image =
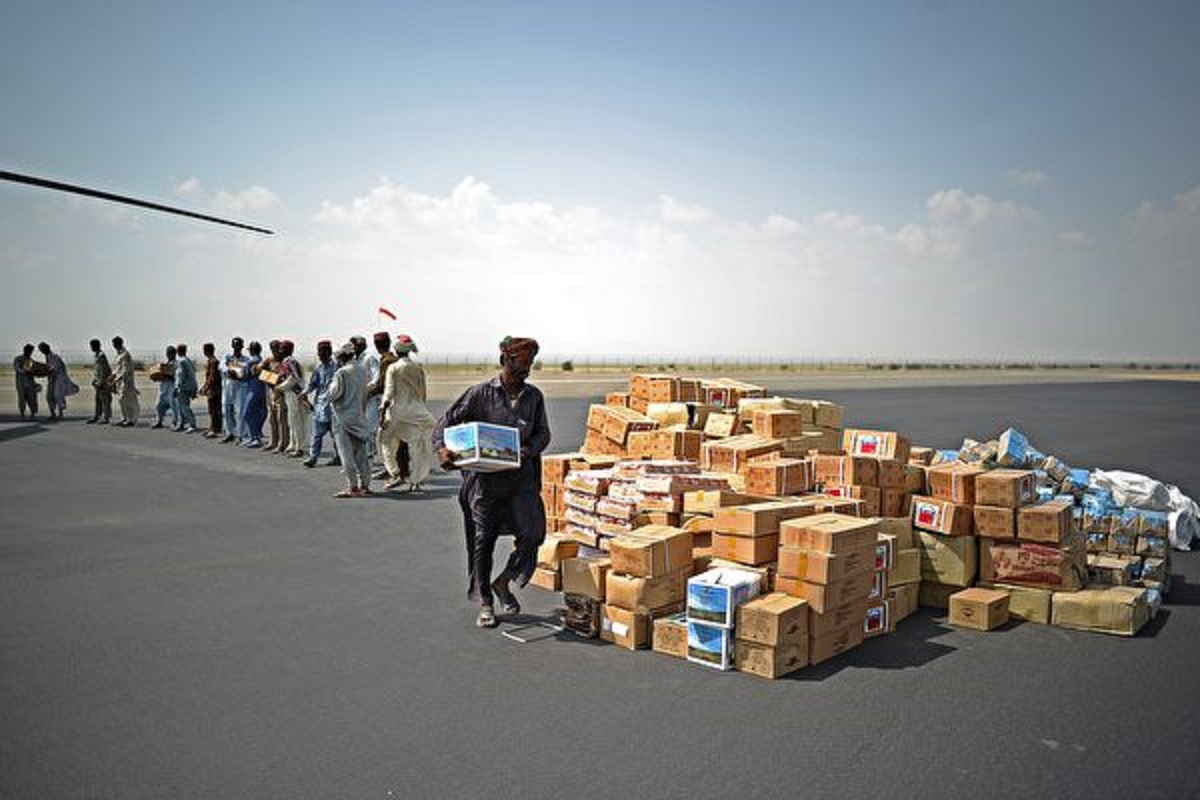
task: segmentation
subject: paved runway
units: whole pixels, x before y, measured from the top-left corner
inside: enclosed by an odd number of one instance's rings
[[[952,629],[929,610],[842,658],[774,683],[561,635],[523,644],[472,627],[453,477],[441,477],[427,495],[335,502],[338,472],[163,431],[21,424],[6,416],[0,427],[0,798],[53,798],[721,797],[874,796],[901,797],[1183,797],[1200,795],[1193,740],[1200,709],[1194,677],[1200,655],[1200,560],[1177,553],[1172,603],[1146,633],[1131,640],[1028,624],[985,635]],[[848,406],[848,422],[894,426],[923,444],[948,445],[1016,423],[1042,448],[1075,464],[1144,470],[1200,495],[1200,384],[1120,383],[821,392]],[[556,451],[579,444],[587,401],[550,402]],[[527,622],[550,616],[558,596],[531,589],[523,594]]]

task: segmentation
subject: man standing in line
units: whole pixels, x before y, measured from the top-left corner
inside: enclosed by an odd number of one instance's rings
[[[333,378],[329,392],[329,399],[332,406],[334,433],[347,481],[348,487],[333,496],[340,498],[369,496],[370,471],[367,450],[365,415],[366,385],[361,367],[355,362],[355,345],[347,344],[340,349],[337,356],[338,368]]]
[[[208,342],[203,345],[203,352],[205,359],[204,382],[199,391],[199,395],[206,397],[209,420],[209,430],[204,433],[204,438],[211,439],[219,438],[223,430],[222,379],[222,373],[220,361],[215,357],[215,343]]]
[[[247,435],[242,414],[242,409],[245,403],[245,384],[243,380],[248,358],[243,354],[244,340],[240,337],[234,337],[231,342],[231,352],[226,354],[222,360],[222,396],[224,408],[223,418],[225,435],[221,440],[222,443],[244,442]]]
[[[25,418],[27,408],[31,418],[35,418],[38,410],[38,394],[41,389],[34,376],[34,362],[32,356],[35,349],[32,344],[25,344],[22,353],[15,358],[13,364],[18,404],[21,419]]]
[[[330,341],[322,340],[317,343],[318,363],[310,377],[301,399],[312,407],[312,431],[308,457],[303,463],[305,467],[314,467],[322,451],[323,440],[326,434],[332,434],[332,421],[329,391],[337,366],[332,359],[332,346]],[[335,456],[330,465],[340,466],[336,445],[336,437],[330,437],[334,439]]]
[[[48,373],[47,396],[50,415],[50,419],[62,419],[66,409],[66,398],[79,392],[79,387],[70,379],[66,366],[61,357],[52,351],[50,345],[44,341],[39,343],[38,349],[43,355]]]
[[[286,434],[282,426],[286,424],[286,420],[282,420],[279,411],[282,399],[276,385],[280,376],[280,340],[271,340],[268,344],[269,353],[263,360],[259,369],[260,379],[263,373],[269,373],[275,375],[275,384],[265,380],[264,394],[267,400],[267,424],[269,432],[269,437],[264,452],[282,451],[286,445]]]
[[[166,361],[159,364],[150,377],[158,383],[158,399],[156,405],[157,418],[155,424],[151,426],[154,430],[164,428],[164,419],[169,411],[172,419],[171,429],[177,429],[179,422],[178,410],[174,395],[174,380],[177,352],[175,346],[169,345],[165,348]]]
[[[112,343],[117,354],[113,378],[114,389],[118,396],[122,419],[117,425],[121,427],[135,426],[140,412],[134,367],[130,353],[125,349],[123,337],[117,336],[113,338]]]
[[[294,356],[295,346],[291,340],[284,340],[281,344],[281,354],[283,358],[281,366],[282,379],[279,389],[284,398],[289,436],[287,446],[283,452],[290,457],[304,457],[310,436],[307,410],[301,402],[300,395],[305,386],[303,368],[298,359]]]
[[[174,393],[179,415],[178,424],[172,429],[189,434],[196,430],[196,420],[191,404],[197,393],[198,387],[196,371],[194,364],[187,355],[187,345],[181,342],[176,348],[178,358],[174,376]]]
[[[257,341],[251,341],[248,346],[249,356],[245,364],[244,376],[239,382],[244,386],[244,401],[240,413],[246,438],[240,444],[248,448],[257,449],[262,447],[262,429],[267,417],[266,384],[259,380],[259,374],[262,362],[262,345]]]
[[[541,498],[541,455],[551,438],[542,392],[526,382],[539,347],[535,339],[507,337],[500,342],[500,375],[470,388],[448,408],[434,430],[433,440],[443,469],[454,469],[454,453],[445,447],[444,428],[462,423],[477,421],[512,427],[520,431],[520,468],[489,473],[465,471],[459,499],[464,516],[469,578],[468,595],[482,603],[476,622],[477,627],[495,627],[497,623],[493,605],[493,595],[499,598],[506,613],[517,614],[521,607],[509,587],[514,580],[519,587],[527,584],[536,565],[538,548],[545,536],[545,512]],[[491,581],[494,548],[499,535],[512,532],[517,540],[507,563],[495,581]]]
[[[386,373],[389,366],[396,361],[397,357],[392,351],[390,335],[386,332],[377,332],[374,336],[373,341],[376,352],[365,357],[365,362],[368,372],[367,403],[367,418],[369,427],[374,420],[374,440],[370,447],[370,454],[381,457],[380,445],[383,435],[381,410],[380,405],[383,392]],[[385,466],[372,475],[373,479],[387,479],[390,471]]]
[[[100,339],[92,339],[89,343],[90,348],[94,355],[94,363],[92,383],[94,391],[94,412],[93,417],[86,421],[86,424],[110,424],[112,409],[112,390],[113,374],[106,355],[102,350]]]
[[[385,374],[385,388],[382,396],[379,449],[390,477],[384,488],[392,489],[407,480],[411,491],[419,491],[430,473],[433,461],[431,434],[437,422],[425,405],[427,396],[425,375],[421,366],[411,360],[411,354],[419,352],[417,346],[410,336],[398,335],[394,348],[397,357]],[[406,466],[397,456],[398,450],[403,450],[408,462]]]

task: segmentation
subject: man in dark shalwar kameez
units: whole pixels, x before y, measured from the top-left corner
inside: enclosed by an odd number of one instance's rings
[[[517,614],[521,610],[510,584],[526,586],[536,566],[537,551],[545,536],[545,512],[541,498],[541,456],[551,438],[542,392],[526,382],[539,346],[534,339],[507,337],[500,343],[500,374],[470,388],[448,408],[433,431],[433,444],[443,468],[454,469],[454,454],[444,446],[444,428],[468,422],[485,422],[519,429],[522,460],[519,469],[494,472],[464,471],[459,500],[464,516],[469,582],[468,595],[482,604],[476,623],[479,627],[495,627],[494,597],[499,599],[506,614]],[[515,538],[514,548],[499,576],[492,582],[493,553],[498,536],[511,533]]]

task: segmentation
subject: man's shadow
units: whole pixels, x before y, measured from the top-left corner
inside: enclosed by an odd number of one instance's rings
[[[0,443],[18,440],[37,434],[46,432],[48,423],[35,418],[23,418],[18,415],[8,414],[0,414],[0,424],[17,423],[11,427],[0,428]]]

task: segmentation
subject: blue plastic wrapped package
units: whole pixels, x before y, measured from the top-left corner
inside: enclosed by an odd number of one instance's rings
[[[1107,521],[1111,500],[1111,493],[1102,490],[1098,492],[1093,490],[1088,492],[1082,497],[1081,504],[1082,515],[1081,520],[1082,529],[1087,532],[1108,532]]]
[[[1086,535],[1086,550],[1090,553],[1100,553],[1106,551],[1108,546],[1108,534],[1103,532],[1088,532]]]
[[[935,452],[935,455],[933,461],[934,464],[943,463],[952,463],[958,461],[959,457],[959,451],[955,449],[940,449]]]
[[[1110,514],[1110,534],[1130,535],[1136,537],[1140,532],[1141,519],[1138,511],[1134,509],[1125,508],[1116,513]]]
[[[1166,556],[1168,547],[1168,539],[1165,537],[1143,534],[1138,537],[1136,550],[1137,554],[1149,557],[1154,557],[1161,558]]]
[[[1138,509],[1137,513],[1139,520],[1139,533],[1157,537],[1166,537],[1169,533],[1169,514],[1165,512],[1142,510]]]
[[[996,460],[999,465],[1006,467],[1017,467],[1024,466],[1028,455],[1029,443],[1026,436],[1011,426],[1000,435]]]
[[[1132,555],[1136,553],[1137,543],[1137,535],[1128,533],[1111,533],[1109,536],[1108,548],[1110,552],[1126,555]]]
[[[1049,486],[1038,486],[1036,490],[1038,501],[1041,502],[1052,500],[1055,496],[1056,492],[1054,488]]]
[[[1090,471],[1086,469],[1074,468],[1070,470],[1069,476],[1073,484],[1080,486],[1087,487],[1090,482]]]

